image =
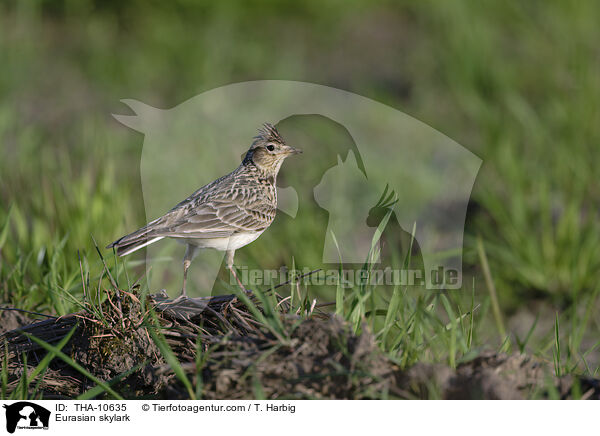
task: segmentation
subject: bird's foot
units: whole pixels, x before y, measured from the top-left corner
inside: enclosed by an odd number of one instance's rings
[[[189,299],[185,292],[182,292],[179,296],[171,300],[168,300],[162,303],[162,304],[167,305],[175,305],[184,301],[190,300]]]

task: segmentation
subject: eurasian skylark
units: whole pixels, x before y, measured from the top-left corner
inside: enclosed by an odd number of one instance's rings
[[[274,126],[265,123],[254,140],[238,168],[232,172],[202,187],[178,204],[165,215],[152,221],[142,228],[117,240],[106,248],[116,248],[118,256],[124,256],[164,238],[173,238],[187,245],[183,262],[183,282],[181,296],[186,296],[187,271],[198,249],[203,248],[212,248],[226,252],[226,265],[238,283],[243,288],[233,266],[234,254],[236,250],[256,240],[269,226],[275,218],[277,205],[276,178],[285,158],[302,151],[286,144]]]

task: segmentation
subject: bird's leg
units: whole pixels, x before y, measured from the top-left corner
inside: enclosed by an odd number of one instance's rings
[[[180,297],[187,298],[186,290],[187,276],[188,269],[195,255],[197,249],[188,243],[184,257],[183,264],[183,280],[182,291]]]
[[[180,296],[182,297],[186,297],[186,291],[187,273],[188,269],[192,261],[188,260],[184,260],[183,263],[184,268],[183,277],[183,282],[181,294]]]
[[[241,281],[238,277],[235,270],[233,263],[234,256],[235,250],[227,250],[226,253],[226,266],[236,280],[240,288],[245,292],[246,290]]]

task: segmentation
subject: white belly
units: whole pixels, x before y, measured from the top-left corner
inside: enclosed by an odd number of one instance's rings
[[[245,233],[235,234],[227,238],[222,238],[204,239],[198,238],[190,239],[186,239],[185,242],[191,245],[201,248],[213,248],[221,251],[236,250],[256,240],[263,232],[249,232]]]

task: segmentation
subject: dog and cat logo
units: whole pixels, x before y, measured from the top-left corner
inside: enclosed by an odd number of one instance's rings
[[[6,429],[10,434],[14,433],[16,429],[48,429],[51,412],[43,407],[31,402],[22,401],[8,405],[4,405],[6,418]]]
[[[265,121],[287,124],[289,131],[282,130],[287,141],[303,149],[305,158],[296,160],[297,178],[288,177],[289,186],[277,186],[278,208],[289,216],[288,223],[300,216],[315,223],[311,231],[322,240],[321,262],[337,270],[339,263],[362,266],[371,253],[384,250],[378,242],[372,243],[382,220],[377,220],[372,209],[391,213],[383,242],[396,242],[400,236],[410,241],[412,235],[422,258],[425,286],[429,289],[461,289],[464,223],[473,185],[482,162],[480,158],[431,127],[395,109],[370,99],[338,89],[304,82],[276,80],[261,80],[232,84],[206,91],[171,108],[160,109],[132,99],[122,100],[134,114],[113,116],[122,124],[144,134],[140,171],[146,214],[149,218],[161,216],[172,207],[173,198],[184,198],[197,189],[199,180],[213,180],[229,172],[258,126]],[[203,264],[203,274],[193,274],[192,289],[212,289],[222,267],[224,252],[199,252],[197,262]],[[148,279],[157,289],[170,266],[164,259],[174,255],[169,244],[147,246],[147,267],[154,269]],[[319,262],[318,250],[304,261]],[[381,258],[374,256],[370,261],[381,264]],[[325,217],[326,222],[315,220],[318,216]],[[203,163],[200,177],[198,163]]]

